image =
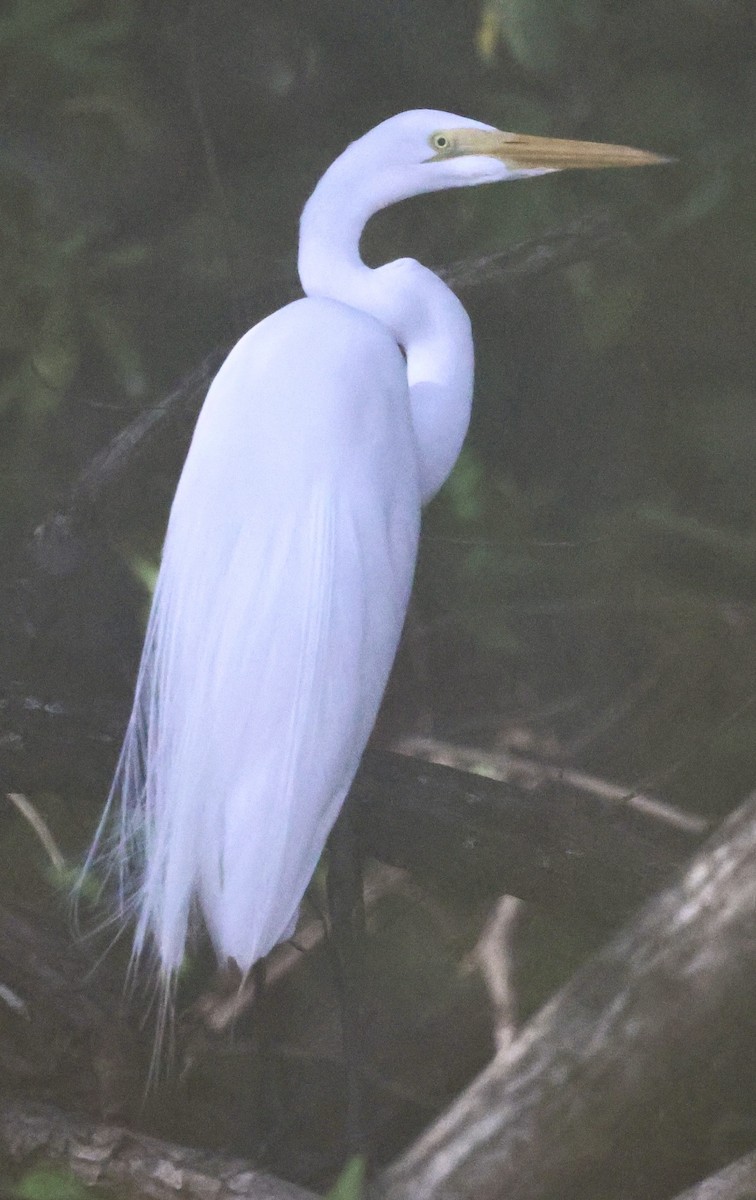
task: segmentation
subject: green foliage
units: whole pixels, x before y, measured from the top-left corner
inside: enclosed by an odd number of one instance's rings
[[[365,1176],[365,1160],[360,1156],[354,1156],[346,1165],[332,1189],[328,1192],[326,1200],[361,1200],[364,1194]]]
[[[61,72],[63,77],[98,78],[111,72],[112,62],[104,53],[123,41],[133,25],[133,7],[129,0],[113,0],[98,4],[95,17],[91,5],[82,0],[15,0],[0,20],[0,51],[6,70],[25,80],[30,60],[35,60]]]
[[[151,135],[136,77],[123,56],[134,30],[134,6],[127,0],[91,5],[78,0],[21,0],[5,6],[0,21],[0,73],[3,79],[5,122],[0,144],[0,415],[4,427],[0,450],[0,513],[11,523],[16,506],[34,505],[35,491],[55,484],[44,463],[62,406],[77,389],[103,386],[127,402],[144,391],[145,371],[133,313],[122,299],[147,261],[148,247],[139,241],[114,241],[106,236],[108,217],[104,207],[110,173],[140,154],[137,143]],[[22,480],[30,495],[17,494]]]
[[[569,53],[573,37],[593,30],[600,13],[599,0],[554,0],[550,3],[536,3],[532,0],[489,0],[485,7],[490,18],[495,22],[502,40],[518,64],[536,74],[547,76],[558,68]]]
[[[14,1200],[97,1200],[97,1193],[83,1184],[68,1170],[55,1170],[44,1168],[36,1168],[27,1172],[11,1190]]]
[[[111,296],[125,273],[146,256],[143,248],[131,247],[128,255],[120,251],[111,255],[95,250],[84,232],[57,239],[30,189],[26,195],[25,211],[34,210],[34,217],[21,225],[17,219],[18,206],[0,194],[0,219],[6,223],[0,253],[4,253],[8,284],[0,313],[0,349],[8,365],[0,387],[0,408],[16,408],[24,423],[35,425],[53,410],[78,375],[83,352],[100,353],[110,364],[114,381],[132,395],[143,389],[141,360],[130,331]]]

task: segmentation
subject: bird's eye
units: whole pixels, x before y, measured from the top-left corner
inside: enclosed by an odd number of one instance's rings
[[[431,143],[434,149],[440,151],[448,149],[450,145],[450,140],[448,136],[442,133],[437,133],[431,139]]]

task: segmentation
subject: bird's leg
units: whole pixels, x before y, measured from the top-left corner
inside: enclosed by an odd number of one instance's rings
[[[252,973],[255,989],[254,1015],[258,1057],[260,1068],[260,1118],[261,1142],[257,1150],[262,1159],[275,1162],[280,1145],[285,1124],[285,1104],[281,1092],[276,1054],[268,1019],[269,1015],[266,959],[260,959],[253,964]]]
[[[363,1090],[362,967],[363,937],[365,929],[365,919],[361,861],[356,835],[353,806],[348,798],[329,837],[328,847],[327,896],[335,974],[341,1016],[342,1040],[347,1082],[346,1140],[349,1155],[365,1154],[367,1150]]]

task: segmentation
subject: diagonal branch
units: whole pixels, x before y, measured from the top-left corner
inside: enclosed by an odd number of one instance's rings
[[[408,868],[415,878],[474,900],[491,899],[505,892],[559,911],[587,915],[598,924],[615,924],[666,884],[673,871],[689,859],[706,829],[705,822],[658,803],[649,809],[630,796],[619,800],[620,789],[597,790],[594,781],[545,765],[509,758],[505,778],[495,779],[384,751],[367,751],[351,792],[362,852],[391,865]]]
[[[738,1100],[738,1083],[756,1046],[753,985],[756,974],[756,798],[751,798],[730,818],[694,860],[681,880],[659,895],[540,1012],[506,1054],[498,1056],[457,1101],[377,1183],[370,1195],[376,1200],[571,1200],[579,1197],[617,1194],[617,1163],[623,1163],[624,1197],[651,1200],[662,1177],[666,1196],[679,1180],[681,1146],[695,1146],[704,1158],[708,1132]]]
[[[700,1182],[677,1196],[674,1200],[751,1200],[756,1194],[756,1150]]]

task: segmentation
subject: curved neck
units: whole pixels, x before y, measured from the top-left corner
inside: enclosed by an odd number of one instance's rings
[[[362,261],[359,250],[361,235],[368,220],[380,210],[415,193],[415,181],[388,170],[379,176],[362,160],[360,142],[353,144],[333,163],[322,177],[304,208],[300,223],[298,267],[301,283],[306,295],[330,297],[370,312],[370,280],[373,273]]]
[[[425,182],[410,169],[377,171],[360,160],[359,143],[350,147],[325,173],[303,211],[300,228],[299,273],[305,294],[338,300],[373,316],[390,330],[406,354],[410,407],[417,442],[423,504],[432,498],[447,478],[459,454],[469,423],[473,378],[473,350],[469,319],[459,300],[436,275],[411,259],[401,259],[374,270],[364,265],[359,252],[360,237],[369,217],[388,205],[427,189]]]

